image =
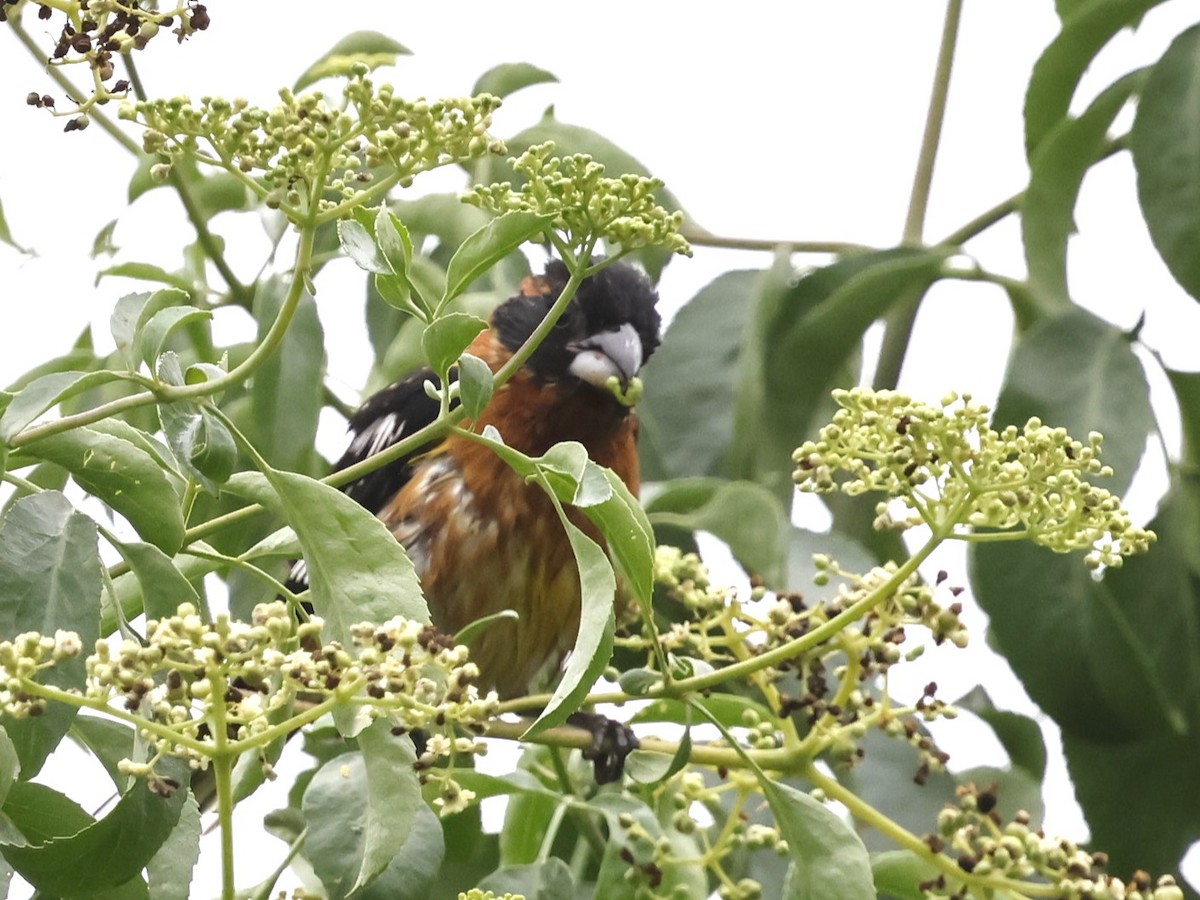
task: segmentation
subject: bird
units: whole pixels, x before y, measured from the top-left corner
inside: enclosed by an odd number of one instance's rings
[[[512,608],[519,617],[495,619],[471,639],[471,657],[480,670],[479,685],[507,699],[551,688],[577,635],[581,604],[578,574],[570,543],[553,505],[540,486],[528,482],[485,445],[453,432],[342,486],[344,492],[376,515],[404,547],[418,573],[435,628],[452,635],[476,620]],[[646,275],[629,264],[613,261],[585,278],[550,333],[509,381],[497,389],[475,420],[462,423],[475,433],[493,427],[507,445],[529,456],[540,456],[561,441],[578,441],[594,461],[613,470],[636,497],[640,481],[636,412],[614,394],[612,378],[625,389],[662,341],[658,296]],[[421,369],[372,395],[349,419],[350,445],[333,466],[335,473],[380,453],[438,418],[440,403],[425,390],[428,382],[441,386],[433,370]],[[568,282],[570,271],[561,260],[551,259],[542,274],[525,277],[516,295],[499,305],[467,351],[497,373],[542,322]],[[584,712],[568,720],[593,731],[593,745],[583,754],[594,762],[597,782],[617,780],[636,739],[627,727]],[[603,544],[594,526],[577,510],[567,508],[572,522]]]

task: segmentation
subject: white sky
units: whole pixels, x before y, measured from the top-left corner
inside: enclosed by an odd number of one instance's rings
[[[843,240],[888,247],[900,237],[941,27],[943,4],[927,2],[782,3],[753,0],[721,5],[611,1],[599,7],[526,2],[427,4],[363,0],[353,3],[211,3],[212,28],[179,48],[162,39],[138,60],[151,93],[242,95],[263,106],[336,39],[357,29],[387,32],[415,52],[377,80],[390,80],[406,95],[465,94],[483,71],[500,62],[528,61],[556,73],[561,83],[530,88],[508,100],[497,116],[494,133],[508,136],[533,123],[551,103],[562,121],[589,127],[612,139],[663,179],[697,222],[717,234],[762,238]],[[64,136],[60,122],[24,105],[28,91],[59,93],[33,60],[0,27],[0,198],[14,236],[39,254],[29,259],[0,246],[0,385],[67,346],[90,319],[103,345],[112,303],[137,285],[110,279],[93,286],[96,267],[88,258],[94,234],[122,208],[131,161],[99,128]],[[1058,27],[1051,1],[966,4],[926,234],[937,239],[1023,187],[1026,180],[1020,113],[1029,70]],[[1153,252],[1136,208],[1131,166],[1126,156],[1104,164],[1085,182],[1069,271],[1076,300],[1124,328],[1148,313],[1141,338],[1179,369],[1199,370],[1200,305],[1181,293]],[[955,283],[932,289],[901,387],[934,399],[951,389],[995,398],[1012,321],[998,288]],[[324,323],[331,340],[331,372],[351,388],[362,382],[367,362],[360,279],[350,266],[334,265],[317,282]],[[151,261],[172,269],[192,234],[168,191],[155,191],[136,202],[115,232],[121,260]],[[1075,109],[1125,71],[1157,58],[1171,37],[1191,23],[1195,7],[1175,2],[1149,14],[1138,34],[1118,36],[1085,79]],[[696,258],[671,262],[659,291],[675,307],[723,270],[766,265],[767,254],[697,249]],[[1025,274],[1017,229],[1010,220],[970,246],[986,268],[1014,277]],[[979,730],[955,725],[938,736],[960,765],[1002,761],[1002,753]],[[1084,836],[1060,759],[1054,766],[1047,829]],[[265,246],[253,229],[238,229],[224,216],[214,228],[230,237],[233,265],[247,278],[257,269]],[[1031,709],[1001,664],[980,659],[998,703]],[[1161,478],[1150,471],[1135,507],[1147,519]],[[461,189],[455,173],[418,180],[435,189]],[[952,557],[933,563],[965,581],[963,560]],[[963,667],[959,658],[932,662],[934,672]],[[982,618],[970,619],[982,649]],[[26,15],[27,28],[37,36],[41,22]],[[929,670],[912,675],[913,686],[929,680]],[[244,860],[268,870],[273,860]],[[1173,410],[1160,411],[1173,430]]]

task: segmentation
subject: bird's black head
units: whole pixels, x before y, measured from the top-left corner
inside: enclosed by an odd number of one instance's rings
[[[615,262],[585,280],[550,334],[539,346],[526,365],[539,377],[548,380],[576,380],[603,387],[607,379],[615,375],[624,387],[659,346],[661,318],[655,307],[658,297],[645,274],[630,266]],[[568,281],[569,273],[562,261],[551,260],[543,277],[529,280],[523,293],[500,305],[493,315],[493,325],[501,341],[510,351],[516,351],[541,323]]]

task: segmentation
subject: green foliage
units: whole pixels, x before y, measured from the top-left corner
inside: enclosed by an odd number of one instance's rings
[[[1137,528],[1117,495],[1129,488],[1148,442],[1160,439],[1137,333],[1126,333],[1084,310],[1066,273],[1080,190],[1099,161],[1130,150],[1147,230],[1172,275],[1200,298],[1197,25],[1180,33],[1160,59],[1079,100],[1079,84],[1098,52],[1160,0],[1061,0],[1061,28],[1030,73],[1025,108],[1028,187],[935,245],[909,233],[896,247],[779,247],[769,267],[725,272],[682,306],[647,369],[640,411],[644,502],[573,442],[532,457],[470,427],[553,327],[583,280],[619,258],[637,259],[655,281],[671,256],[726,242],[685,221],[681,203],[625,149],[550,112],[504,141],[490,133],[501,98],[557,78],[532,63],[506,63],[478,76],[471,99],[413,100],[368,75],[410,51],[376,31],[349,34],[302,71],[272,109],[220,97],[129,100],[119,116],[142,130],[127,194],[130,204],[151,190],[176,193],[198,237],[173,271],[131,257],[97,272],[115,350],[98,354],[90,332],[0,392],[0,725],[0,880],[17,872],[45,896],[184,897],[199,853],[200,815],[187,762],[212,774],[222,836],[222,896],[237,896],[233,806],[268,778],[288,733],[301,727],[316,763],[264,825],[325,896],[365,898],[486,896],[646,898],[1103,896],[1173,900],[1184,895],[1171,876],[1200,825],[1194,800],[1200,719],[1200,378],[1166,370],[1183,418],[1184,448],[1150,528]],[[445,637],[434,632],[414,565],[386,527],[336,487],[454,432],[483,445],[546,495],[575,558],[583,607],[572,653],[552,694],[499,700],[476,692],[469,643],[506,611]],[[379,455],[331,478],[313,448],[319,418],[346,410],[325,382],[326,337],[312,277],[337,254],[363,269],[373,389],[427,364],[439,415]],[[891,695],[886,674],[932,644],[966,644],[958,592],[919,568],[948,539],[970,542],[971,590],[990,617],[990,639],[1043,710],[1056,720],[1096,850],[1038,834],[1047,749],[1033,720],[999,708],[968,671],[949,705],[933,684],[913,703]],[[968,396],[924,404],[892,390],[910,351],[904,324],[936,283],[980,279],[1003,287],[1018,325],[995,416]],[[209,28],[204,6],[129,10],[70,2],[43,9],[75,23],[56,65],[80,64],[95,76],[75,100],[68,131],[110,121],[116,63],[172,25],[181,38]],[[571,277],[540,330],[498,371],[466,351],[530,270],[521,249],[539,243],[556,249]],[[565,724],[582,706],[608,701],[642,736],[621,783],[598,791],[581,756],[592,737]],[[33,778],[65,736],[98,758],[121,796],[99,819]],[[925,725],[968,710],[996,733],[1010,764],[952,774]],[[241,282],[209,226],[215,215],[266,217],[277,242],[258,276]],[[972,240],[1009,215],[1018,217],[1027,277],[986,273],[969,260]],[[748,592],[722,587],[695,553],[698,532],[719,537],[752,577]],[[483,729],[493,742],[527,741],[517,771],[497,777],[473,770]],[[800,532],[788,521],[796,483],[828,505],[835,533]],[[218,345],[212,319],[229,305],[249,311],[257,327],[250,343]],[[464,176],[463,193],[401,198],[395,192],[441,166]],[[875,389],[856,387],[873,324],[888,322]],[[478,802],[505,796],[503,833],[484,833]],[[229,588],[231,616],[207,614],[206,575]],[[311,590],[298,597],[283,580],[285,562],[303,555]],[[149,281],[152,289],[113,300],[106,275]],[[836,258],[799,268],[796,252],[832,249]],[[1130,135],[1109,135],[1129,105],[1138,107]],[[95,238],[96,254],[111,254],[116,219]],[[0,243],[19,248],[0,207]],[[920,153],[930,165],[938,145],[931,131]],[[275,894],[277,872],[254,895]]]

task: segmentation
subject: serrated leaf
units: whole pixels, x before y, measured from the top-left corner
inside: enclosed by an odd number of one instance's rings
[[[168,758],[158,762],[157,769],[182,784],[167,796],[152,790],[147,779],[135,779],[130,788],[104,817],[95,821],[76,806],[76,812],[68,812],[71,801],[40,785],[25,782],[14,786],[3,808],[4,814],[17,825],[29,842],[29,846],[4,846],[4,856],[24,878],[41,891],[64,897],[94,894],[134,880],[166,840],[177,822],[189,792],[186,787],[187,769],[181,761]],[[45,812],[52,805],[61,812],[51,821]]]
[[[472,89],[472,96],[487,93],[503,98],[523,89],[540,83],[558,83],[558,78],[550,72],[528,63],[500,63],[480,76]]]
[[[95,525],[77,512],[60,493],[48,491],[16,501],[0,524],[0,634],[11,637],[29,630],[51,635],[60,628],[77,632],[84,647],[92,647],[99,636],[100,563]],[[64,704],[50,704],[43,715],[19,720],[5,719],[4,726],[19,754],[22,777],[32,778],[69,728],[78,709]],[[41,682],[65,689],[82,690],[86,676],[82,656],[63,661],[39,675]]]
[[[1105,147],[1108,129],[1129,99],[1145,80],[1145,70],[1139,70],[1122,78],[1103,92],[1080,117],[1063,119],[1047,133],[1032,156],[1030,181],[1022,202],[1021,228],[1030,285],[1039,300],[1058,312],[1070,308],[1067,274],[1068,239],[1075,232],[1074,211],[1085,174],[1101,156]]]
[[[1137,176],[1138,196],[1152,241],[1174,278],[1193,298],[1200,299],[1200,129],[1200,110],[1195,99],[1200,91],[1200,25],[1195,25],[1178,36],[1151,70],[1140,100],[1130,141]]]
[[[448,265],[446,290],[439,304],[439,309],[464,292],[485,272],[529,240],[545,231],[553,223],[555,216],[515,210],[500,215],[469,236],[456,250]]]
[[[616,584],[612,567],[602,548],[562,515],[561,521],[567,533],[578,568],[582,601],[578,633],[563,676],[545,709],[522,736],[528,738],[561,724],[576,710],[610,661],[614,643],[615,618],[613,606]]]
[[[305,791],[302,807],[308,829],[306,852],[331,899],[343,898],[369,882],[389,865],[410,832],[418,808],[422,803],[417,777],[412,767],[416,757],[410,738],[393,738],[386,721],[378,721],[358,735],[361,751],[339,755],[320,768]]]
[[[783,580],[789,526],[783,508],[774,494],[753,482],[737,482],[714,478],[678,479],[662,484],[645,506],[650,524],[670,526],[692,531],[702,530],[711,533],[728,544],[736,559],[751,573],[762,576],[771,585],[780,585]]]
[[[349,75],[354,66],[361,64],[372,70],[381,66],[394,64],[398,55],[411,55],[411,51],[396,41],[378,32],[365,30],[354,32],[341,39],[306,69],[296,80],[292,90],[298,91],[325,77]]]
[[[819,897],[823,900],[874,900],[876,895],[869,857],[861,839],[838,815],[810,796],[786,784],[760,777],[760,787],[770,806],[781,835],[787,842],[792,865],[786,884],[785,897],[800,900]]]
[[[492,397],[494,386],[494,379],[492,371],[484,361],[473,355],[464,352],[459,358],[459,376],[460,398],[468,418],[473,420],[478,419]]]
[[[391,267],[377,247],[371,234],[363,224],[354,219],[338,219],[337,226],[338,237],[343,252],[360,268],[372,273],[393,274]]]
[[[43,438],[29,445],[27,452],[66,468],[79,485],[126,517],[140,536],[171,556],[178,551],[183,542],[184,525],[179,499],[172,483],[156,460],[142,448],[121,437],[90,428],[78,428]]]
[[[377,246],[392,271],[402,277],[407,284],[413,257],[413,244],[407,228],[393,212],[382,204],[374,223],[374,235]]]
[[[488,327],[487,322],[474,316],[463,313],[448,313],[437,318],[423,330],[421,340],[422,348],[431,367],[444,382],[447,378],[450,369],[479,333]]]
[[[115,380],[118,376],[114,373],[104,371],[98,372],[67,371],[51,373],[36,378],[12,397],[0,418],[0,441],[8,442],[18,433],[60,402],[99,385]]]
[[[1034,67],[1027,90],[1024,104],[1026,153],[1030,159],[1046,134],[1067,115],[1070,105],[1083,74],[1101,49],[1122,29],[1136,25],[1147,12],[1164,0],[1106,0],[1081,7],[1065,20],[1061,31],[1043,52]]]

